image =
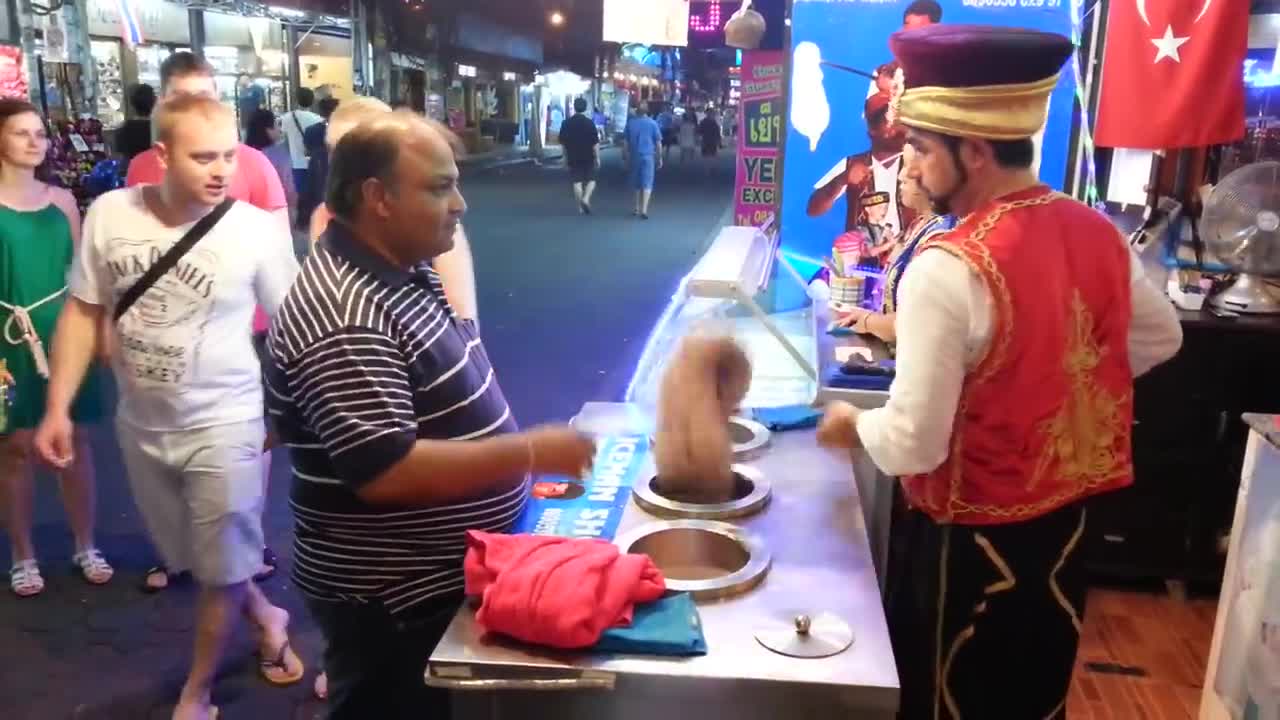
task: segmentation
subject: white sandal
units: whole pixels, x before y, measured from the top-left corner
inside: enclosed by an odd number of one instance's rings
[[[72,561],[80,570],[84,579],[91,584],[102,585],[110,581],[115,571],[107,562],[99,550],[91,547],[74,555]]]
[[[28,559],[15,563],[10,570],[10,581],[11,589],[18,597],[29,597],[37,595],[43,591],[45,584],[36,560]]]

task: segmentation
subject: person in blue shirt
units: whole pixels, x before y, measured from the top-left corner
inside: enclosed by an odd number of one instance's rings
[[[627,125],[624,152],[624,156],[629,166],[632,183],[636,193],[636,204],[633,214],[647,220],[656,171],[663,164],[661,150],[662,134],[657,122],[649,116],[647,109],[642,105],[636,109],[636,114]]]

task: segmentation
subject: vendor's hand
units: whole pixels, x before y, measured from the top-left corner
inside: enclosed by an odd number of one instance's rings
[[[12,375],[6,369],[0,368],[0,385],[10,386],[16,383]]]
[[[856,421],[860,411],[849,403],[837,401],[828,405],[817,431],[817,439],[820,445],[829,449],[846,450],[860,449],[861,444],[856,427]]]
[[[74,461],[73,425],[68,415],[64,413],[47,413],[35,433],[33,443],[40,457],[51,466],[57,469],[66,469]]]
[[[595,452],[595,445],[592,438],[567,427],[550,427],[534,428],[525,434],[531,453],[531,472],[539,474],[550,474],[578,478],[586,476],[592,468]]]
[[[870,313],[870,311],[862,308],[853,310],[837,319],[835,324],[839,327],[848,328],[854,328],[860,324]]]

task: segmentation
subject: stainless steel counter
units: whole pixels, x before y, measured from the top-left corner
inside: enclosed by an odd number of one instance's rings
[[[819,377],[817,401],[819,405],[834,401],[845,401],[861,409],[874,409],[884,405],[888,397],[888,391],[846,389],[832,387],[823,382],[839,364],[835,356],[838,348],[849,347],[866,348],[875,362],[890,357],[888,346],[874,337],[853,335],[836,337],[826,333],[833,314],[824,302],[814,303],[814,315],[817,337],[817,366]],[[887,560],[895,478],[883,474],[864,450],[852,452],[852,461],[871,553],[883,588],[884,571]]]
[[[772,502],[759,514],[732,522],[762,537],[773,556],[772,569],[759,586],[743,595],[698,605],[710,653],[702,657],[675,659],[633,656],[573,654],[536,650],[503,640],[483,637],[470,608],[461,610],[433,654],[427,674],[429,684],[473,691],[455,693],[455,718],[586,718],[616,720],[693,717],[700,713],[727,718],[892,718],[898,703],[898,679],[856,488],[848,460],[816,448],[812,431],[773,434],[769,450],[747,464],[764,473],[773,486]],[[771,652],[755,641],[755,630],[805,614],[825,612],[835,613],[853,628],[855,642],[841,654],[821,659],[796,659]],[[650,431],[633,406],[611,406],[615,410],[601,414],[596,404],[592,420],[581,427],[642,433]],[[617,537],[655,519],[632,502],[625,512]],[[647,479],[652,472],[651,464],[640,476]]]

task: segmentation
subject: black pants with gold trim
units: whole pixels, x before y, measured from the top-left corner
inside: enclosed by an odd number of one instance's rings
[[[900,508],[894,519],[886,587],[886,609],[901,682],[901,720],[1035,720],[1065,718],[1065,702],[1077,650],[1086,586],[1079,546],[1087,515],[1079,503],[1029,521],[995,526],[940,525],[919,511]]]

